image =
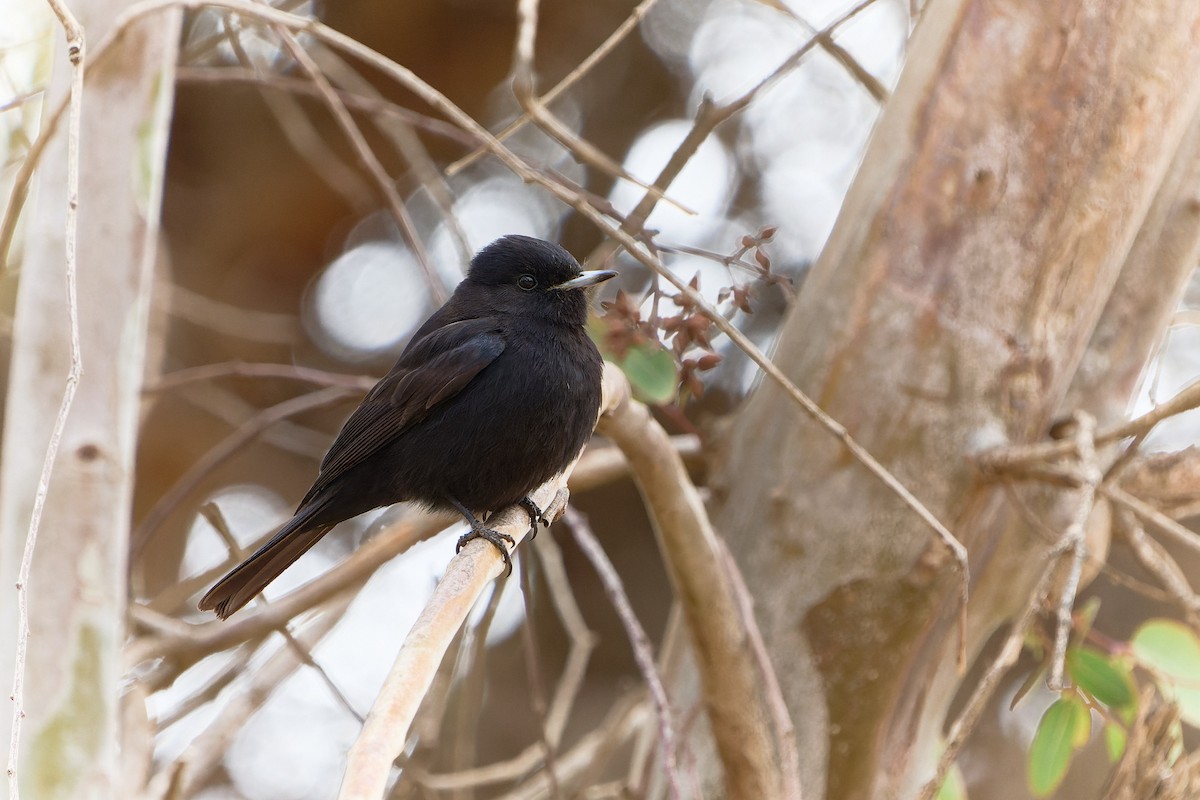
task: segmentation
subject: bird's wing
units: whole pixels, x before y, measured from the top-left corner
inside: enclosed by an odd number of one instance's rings
[[[388,374],[376,384],[346,422],[323,459],[317,480],[299,506],[304,506],[335,479],[391,442],[406,429],[426,416],[432,408],[456,394],[504,351],[505,341],[501,330],[491,318],[477,318],[450,323],[432,331],[408,348]]]

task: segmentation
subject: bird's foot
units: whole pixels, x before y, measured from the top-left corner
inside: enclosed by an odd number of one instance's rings
[[[530,517],[530,526],[529,539],[535,538],[538,532],[537,526],[539,522],[547,528],[550,527],[551,522],[545,514],[530,497],[526,496],[517,503],[527,511]]]
[[[466,544],[475,539],[482,539],[492,544],[497,550],[502,558],[507,570],[506,574],[512,574],[512,563],[509,547],[515,547],[515,541],[512,536],[489,528],[472,514],[470,510],[453,498],[449,498],[450,502],[464,517],[470,525],[471,530],[459,538],[456,547],[457,554]]]
[[[495,547],[503,559],[508,574],[512,573],[512,564],[509,547],[515,547],[515,541],[512,536],[486,527],[484,524],[472,518],[471,523],[472,529],[460,537],[456,546],[456,554],[469,542],[476,539],[483,539]]]

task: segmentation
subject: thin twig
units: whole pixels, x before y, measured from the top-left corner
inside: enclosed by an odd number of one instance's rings
[[[658,0],[642,0],[604,42],[547,93],[539,98],[541,104],[548,106],[589,72],[632,32]],[[447,176],[452,177],[474,163],[490,151],[485,146],[481,146],[467,155],[452,163],[444,170]],[[517,132],[532,120],[527,111],[495,135],[497,142],[503,142]]]
[[[146,393],[156,393],[175,389],[197,381],[206,381],[224,377],[274,378],[299,381],[326,387],[340,387],[368,391],[378,381],[375,377],[346,374],[289,364],[277,363],[258,363],[236,360],[186,368],[162,375],[155,381],[148,383],[142,390]]]
[[[615,704],[612,711],[601,724],[580,739],[578,743],[563,754],[559,761],[559,778],[564,786],[574,786],[582,775],[605,765],[610,757],[633,735],[650,723],[651,713],[645,700],[638,700],[635,695],[626,697]],[[544,800],[549,794],[548,778],[542,773],[500,797],[496,800]]]
[[[454,727],[455,739],[451,744],[440,741],[430,742],[434,749],[449,754],[451,768],[461,769],[475,761],[475,741],[480,732],[475,724],[481,713],[487,676],[487,638],[509,576],[505,575],[498,579],[493,586],[483,614],[476,625],[464,625],[460,638],[461,642],[452,674],[452,684],[457,683],[457,719]],[[452,800],[459,800],[465,796],[458,794],[452,796]]]
[[[273,23],[272,28],[281,38],[286,48],[317,87],[338,124],[380,191],[406,243],[412,251],[432,294],[439,306],[449,297],[445,285],[433,265],[411,217],[392,180],[339,96],[313,59],[284,25]]]
[[[284,621],[275,628],[302,663],[315,671],[337,701],[361,724],[365,720],[325,668],[314,659],[311,653],[293,634],[288,622]],[[230,557],[237,562],[244,561],[248,553],[240,546],[220,508],[215,502],[208,502],[201,506],[200,512],[222,541]],[[260,592],[255,599],[259,606],[270,605],[264,593]]]
[[[244,676],[246,682],[219,711],[216,716],[192,742],[177,762],[183,769],[183,785],[182,797],[189,797],[208,782],[223,760],[234,738],[247,721],[282,683],[304,663],[291,646],[282,646],[275,651],[256,672]],[[353,593],[347,592],[330,600],[318,617],[295,635],[304,650],[311,650],[335,627],[354,598]],[[175,765],[166,765],[165,770],[175,769]]]
[[[656,667],[651,644],[634,611],[618,574],[592,531],[586,517],[573,509],[568,509],[566,518],[576,542],[599,576],[606,593],[624,628],[637,664],[649,690],[657,714],[663,767],[668,793],[675,800],[680,800],[682,792],[676,761],[677,746],[670,702]]]
[[[1019,656],[1026,636],[1031,628],[1055,579],[1061,559],[1052,557],[1045,567],[1036,587],[1018,618],[1014,623],[999,653],[982,675],[962,710],[949,728],[945,747],[939,759],[932,777],[924,786],[918,796],[918,800],[933,800],[940,790],[966,739],[975,728],[988,702],[999,687],[1001,679]]]
[[[1147,503],[1118,487],[1106,484],[1099,487],[1099,492],[1115,503],[1127,509],[1178,543],[1200,554],[1200,537],[1196,533]]]
[[[1094,507],[1097,487],[1103,476],[1098,461],[1094,443],[1096,420],[1090,414],[1081,411],[1074,414],[1074,437],[1079,455],[1079,464],[1083,477],[1075,512],[1057,547],[1065,553],[1070,553],[1071,559],[1067,575],[1059,590],[1057,609],[1057,623],[1048,686],[1053,691],[1061,691],[1064,687],[1064,674],[1066,651],[1073,624],[1072,611],[1086,555],[1086,524]]]
[[[65,275],[70,343],[70,365],[62,397],[45,452],[23,550],[16,587],[18,617],[12,694],[13,710],[7,769],[10,800],[19,800],[20,733],[24,712],[24,676],[28,652],[29,629],[28,582],[49,486],[61,441],[83,371],[79,326],[77,291],[77,249],[81,120],[84,84],[85,32],[68,8],[58,0],[48,0],[65,33],[72,72],[70,91],[67,154],[67,203],[64,242]]]
[[[753,610],[753,599],[733,556],[724,540],[718,539],[718,551],[744,620],[748,638],[762,676],[764,693],[772,713],[772,720],[781,764],[783,799],[788,800],[801,800],[802,795],[799,771],[800,762],[795,730],[783,691],[773,666]]]
[[[478,138],[447,122],[398,105],[376,94],[369,95],[337,89],[338,96],[346,106],[354,111],[392,119],[462,147],[476,147],[481,142]],[[279,74],[265,74],[240,68],[223,66],[219,68],[184,66],[177,69],[177,81],[182,83],[223,84],[253,84],[265,91],[281,92],[319,98],[321,93],[310,81]]]
[[[263,84],[258,84],[259,92],[267,109],[274,115],[279,130],[295,152],[333,191],[342,196],[354,211],[362,213],[374,203],[374,197],[366,180],[337,157],[333,149],[317,129],[316,125],[293,95],[266,91]],[[220,15],[222,32],[240,64],[247,70],[255,70],[253,61],[242,45],[234,21],[237,15],[227,12]]]
[[[460,265],[467,265],[473,254],[469,240],[454,210],[455,198],[452,189],[422,140],[413,130],[413,125],[405,116],[393,114],[384,118],[393,122],[385,126],[382,119],[372,118],[376,126],[392,142],[398,154],[409,167],[437,210],[457,249]],[[336,52],[328,48],[321,48],[313,55],[330,80],[354,92],[354,97],[382,100],[381,92]]]
[[[986,476],[1005,474],[1022,474],[1030,468],[1064,457],[1074,455],[1075,442],[1070,438],[1023,445],[1002,447],[980,453],[975,459],[977,467]],[[1145,435],[1161,421],[1184,412],[1200,407],[1200,380],[1196,380],[1186,386],[1169,400],[1158,405],[1147,413],[1098,433],[1095,438],[1095,445],[1102,446],[1128,437]]]
[[[304,412],[330,406],[352,394],[352,390],[341,386],[331,386],[281,402],[261,411],[194,463],[151,508],[136,529],[132,537],[132,555],[138,555],[173,511],[215,468],[233,456],[244,446],[276,422]]]
[[[269,344],[294,345],[302,340],[302,332],[296,315],[248,309],[208,297],[173,283],[170,288],[170,293],[163,303],[167,312],[174,317],[223,335]]]
[[[811,37],[760,82],[735,99],[719,104],[706,95],[699,104],[692,127],[674,151],[652,184],[658,192],[664,191],[677,177],[716,128],[746,108],[760,95],[797,67],[811,50],[820,44],[820,34],[831,35],[839,28],[878,0],[863,0],[832,21],[816,35]],[[622,222],[620,230],[629,234],[638,234],[658,202],[655,192],[647,192]],[[622,241],[604,241],[585,259],[589,265],[605,261],[614,254],[618,243],[628,249],[629,245]],[[653,274],[666,276],[661,270],[635,255]],[[563,200],[584,214],[577,201],[568,198]],[[501,160],[507,162],[497,147],[489,142],[489,146]],[[610,239],[618,239],[610,233]]]
[[[128,663],[137,664],[147,660],[160,658],[186,663],[188,658],[195,660],[210,653],[262,637],[294,617],[364,583],[383,565],[415,543],[431,537],[447,527],[449,516],[442,514],[414,514],[384,529],[360,546],[345,560],[318,578],[277,599],[270,605],[225,622],[217,620],[198,624],[190,624],[157,614],[144,606],[134,605],[130,608],[131,618],[138,624],[154,630],[158,635],[135,642],[126,658]]]
[[[1118,511],[1118,529],[1141,565],[1158,579],[1173,600],[1180,606],[1190,625],[1200,631],[1200,596],[1192,589],[1183,570],[1166,549],[1147,534],[1140,521],[1125,508]]]
[[[534,594],[532,581],[533,577],[532,564],[526,563],[520,571],[520,583],[524,604],[524,619],[521,627],[527,677],[530,690],[531,704],[538,721],[539,742],[543,751],[545,772],[552,797],[561,799],[563,795],[557,772],[556,762],[558,757],[556,745],[551,740],[548,733],[546,692],[541,667],[541,658],[533,623]]]
[[[513,86],[515,96],[525,110],[542,130],[565,148],[579,161],[610,175],[630,182],[647,192],[657,201],[663,200],[688,215],[694,216],[695,212],[666,196],[662,189],[644,182],[598,148],[577,135],[554,115],[536,96],[533,62],[539,0],[521,0],[518,4],[518,28]]]

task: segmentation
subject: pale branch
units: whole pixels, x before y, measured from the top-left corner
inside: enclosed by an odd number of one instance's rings
[[[188,797],[207,784],[220,766],[231,743],[246,722],[281,684],[305,662],[293,647],[284,644],[256,671],[243,677],[247,684],[236,692],[178,759],[178,763],[163,767],[167,776],[177,768],[182,770],[177,780],[181,781],[180,797]],[[355,596],[347,592],[330,600],[317,618],[295,635],[303,652],[309,651],[336,626]]]
[[[771,733],[772,712],[760,689],[760,674],[746,634],[746,623],[722,561],[715,534],[701,499],[664,431],[644,405],[626,397],[601,418],[598,430],[624,451],[648,509],[696,651],[704,702],[725,771],[731,798],[776,797],[784,783]]]
[[[448,647],[479,597],[491,582],[503,572],[503,564],[496,549],[483,540],[474,540],[453,558],[429,601],[409,632],[357,739],[350,751],[339,797],[343,800],[372,800],[383,796],[393,761],[404,749],[414,717]],[[511,536],[519,543],[529,531],[528,513],[514,507],[489,518],[489,527]],[[563,486],[564,479],[561,475],[531,493],[531,499],[541,507],[549,506]]]
[[[1100,485],[1099,491],[1119,506],[1125,508],[1179,544],[1195,552],[1200,553],[1200,536],[1167,515],[1121,488],[1109,485]]]
[[[451,561],[433,594],[407,636],[358,738],[351,749],[339,796],[340,800],[373,800],[383,795],[394,759],[403,751],[415,715],[447,648],[478,598],[492,581],[503,571],[503,562],[495,547],[485,541],[478,539],[467,544]],[[530,499],[552,519],[565,506],[566,482],[575,465],[573,461],[562,473],[531,493]],[[488,527],[514,537],[514,548],[529,533],[529,517],[524,509],[514,506],[488,517]],[[619,372],[606,368],[602,412],[618,401],[622,390],[627,391]]]
[[[1118,525],[1117,529],[1132,551],[1139,564],[1156,577],[1175,603],[1179,605],[1190,625],[1200,631],[1200,597],[1191,586],[1181,567],[1163,546],[1147,534],[1141,522],[1128,509],[1123,509],[1117,515]]]
[[[22,554],[16,586],[17,627],[12,690],[10,696],[13,705],[7,769],[10,800],[19,800],[20,735],[24,716],[24,682],[30,632],[28,586],[46,500],[60,445],[83,371],[77,292],[77,259],[81,123],[86,55],[84,30],[69,9],[59,0],[48,0],[66,36],[68,57],[71,64],[67,157],[67,206],[65,214],[64,261],[70,347],[70,364],[61,399],[44,455]],[[0,257],[7,258],[7,241],[0,246]],[[10,208],[6,216],[11,214],[14,227],[17,212]]]
[[[1005,446],[985,451],[975,456],[975,463],[982,475],[991,477],[1001,474],[1023,474],[1029,469],[1060,458],[1076,455],[1074,440],[1062,439],[1023,445]],[[1149,412],[1100,432],[1096,435],[1095,444],[1100,446],[1118,441],[1122,439],[1146,434],[1160,422],[1172,416],[1200,407],[1200,379],[1187,385],[1168,401],[1158,405]]]
[[[1070,566],[1065,579],[1058,590],[1057,621],[1048,687],[1053,691],[1061,691],[1064,687],[1064,674],[1066,651],[1073,623],[1072,612],[1087,552],[1086,543],[1086,525],[1095,504],[1097,488],[1103,476],[1095,449],[1095,418],[1085,412],[1077,412],[1074,416],[1074,436],[1083,478],[1073,516],[1057,547],[1071,555]]]
[[[625,742],[640,729],[649,724],[651,714],[648,702],[631,697],[627,697],[617,703],[602,724],[584,736],[571,748],[563,754],[558,763],[560,784],[566,791],[565,796],[571,796],[581,777],[606,763]],[[501,796],[496,800],[546,800],[557,796],[552,794],[548,776],[542,773]]]
[[[682,793],[677,766],[676,734],[670,702],[655,664],[653,649],[649,639],[637,618],[619,575],[591,530],[589,522],[581,513],[568,509],[567,521],[576,542],[599,576],[605,591],[624,628],[638,667],[647,686],[656,711],[662,756],[662,763],[669,796],[674,800],[680,800]]]
[[[799,771],[800,758],[796,738],[795,729],[778,676],[771,662],[765,641],[755,619],[752,597],[734,558],[723,539],[717,539],[721,560],[734,592],[752,650],[762,678],[764,695],[772,714],[772,722],[777,743],[783,780],[782,793],[783,800],[801,800],[802,794]]]
[[[588,627],[575,600],[558,545],[551,536],[539,536],[531,542],[540,563],[553,607],[568,636],[569,644],[566,662],[547,713],[545,727],[547,740],[556,748],[561,747],[567,720],[581,688],[590,656],[597,643],[597,637]],[[420,772],[417,779],[422,786],[437,791],[457,790],[514,781],[534,771],[543,761],[543,748],[540,742],[527,747],[514,757],[496,763],[445,773]],[[588,456],[594,450],[589,450],[579,462],[571,480],[572,486],[583,469]]]

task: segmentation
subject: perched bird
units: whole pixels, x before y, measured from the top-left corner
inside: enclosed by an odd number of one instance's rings
[[[588,288],[617,275],[611,271],[582,271],[575,259],[560,246],[533,238],[513,235],[496,240],[478,253],[451,298],[420,327],[388,374],[379,381],[347,420],[322,461],[317,478],[292,517],[265,545],[225,576],[201,600],[198,607],[226,618],[242,607],[338,523],[372,509],[409,499],[432,509],[457,509],[472,527],[457,545],[482,537],[498,548],[508,565],[511,537],[487,528],[478,516],[518,503],[527,506],[534,526],[541,514],[526,495],[567,466],[592,434],[601,401],[602,358],[586,333]]]

